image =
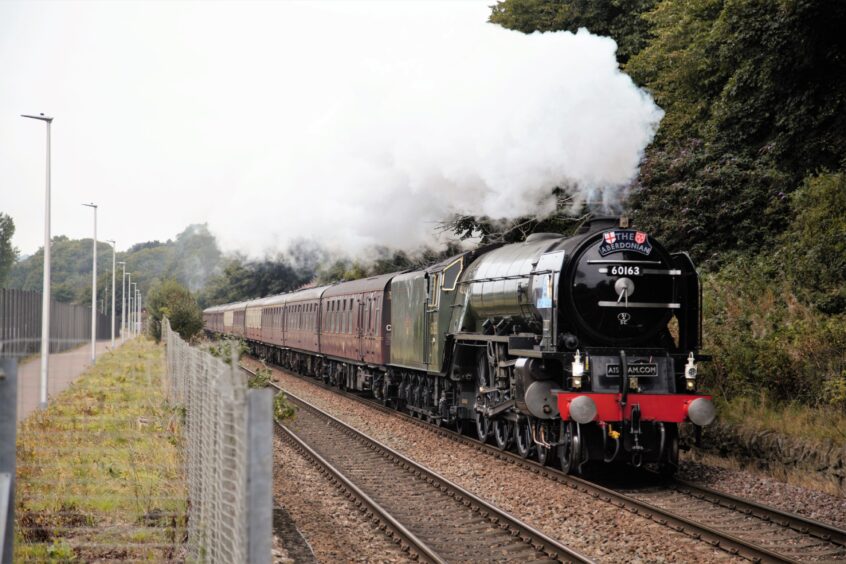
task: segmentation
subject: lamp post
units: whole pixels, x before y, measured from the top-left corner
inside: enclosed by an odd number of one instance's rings
[[[112,283],[111,306],[111,349],[115,348],[115,292],[116,268],[116,241],[112,240],[107,240],[113,247]]]
[[[42,303],[41,352],[40,375],[40,396],[39,407],[43,409],[47,407],[47,392],[49,357],[50,319],[51,271],[51,166],[51,125],[53,118],[41,114],[37,116],[31,115],[22,115],[22,117],[44,121],[46,125],[46,169],[44,245]]]
[[[132,290],[131,273],[127,273],[128,282],[127,285],[127,333],[131,338],[132,332],[131,328],[132,308]]]
[[[134,338],[136,332],[135,321],[135,311],[137,307],[137,283],[132,283],[131,286],[130,293],[132,297],[132,304],[133,306],[130,313],[130,318],[132,325],[132,327],[130,331]]]
[[[96,290],[97,274],[97,205],[93,203],[81,205],[92,208],[94,213],[93,253],[92,270],[92,290],[91,313],[91,361],[93,365],[96,361],[96,317],[97,315],[96,308],[97,288]]]
[[[121,337],[121,342],[123,342],[125,337],[125,329],[126,299],[125,289],[126,275],[126,261],[120,261],[116,264],[122,265],[123,269],[122,280],[122,304],[121,327],[120,333]]]
[[[141,308],[141,302],[142,298],[140,290],[138,290],[137,297],[137,328],[139,336],[142,332]]]

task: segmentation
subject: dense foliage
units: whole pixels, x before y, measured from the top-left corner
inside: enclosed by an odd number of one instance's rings
[[[189,340],[198,335],[203,328],[202,312],[191,292],[184,286],[175,280],[167,279],[153,285],[147,295],[148,326],[151,334],[158,342],[161,338],[161,323],[163,318],[167,317],[173,330],[177,332],[184,340]]]
[[[714,361],[705,374],[709,386],[725,398],[746,395],[757,396],[765,389],[774,400],[796,400],[813,405],[830,405],[846,410],[846,174],[823,174],[810,179],[792,197],[794,217],[784,234],[774,239],[768,252],[752,257],[739,256],[716,273],[705,276],[705,342],[714,355]]]
[[[625,70],[639,84],[648,90],[666,113],[656,141],[648,148],[642,172],[629,205],[635,220],[671,246],[689,248],[697,260],[715,267],[739,251],[746,253],[763,248],[789,223],[789,196],[809,176],[822,169],[839,170],[846,164],[846,101],[846,3],[820,0],[674,0],[648,1],[622,0],[503,0],[492,8],[491,21],[523,32],[576,29],[585,26],[592,32],[613,37],[619,43],[618,57]]]
[[[509,0],[493,5],[490,21],[508,28],[525,32],[567,30],[574,32],[583,27],[588,29],[594,34],[613,37],[618,42],[618,59],[623,63],[643,48],[648,40],[648,23],[635,15],[641,14],[653,7],[656,0],[580,0],[558,1],[536,0]]]
[[[215,305],[287,292],[298,288],[312,280],[315,271],[308,268],[297,268],[285,255],[258,261],[237,255],[224,260],[221,274],[211,278],[201,294],[200,299],[203,306]]]
[[[9,272],[17,259],[18,251],[12,244],[12,240],[15,230],[14,222],[11,217],[4,213],[0,212],[0,287],[3,287]]]
[[[651,25],[653,40],[626,65],[626,71],[650,91],[666,111],[657,142],[648,150],[640,187],[631,203],[641,223],[672,243],[691,247],[700,260],[718,263],[734,250],[749,252],[767,248],[772,236],[781,232],[789,222],[789,195],[801,185],[804,178],[822,169],[840,170],[846,162],[846,36],[841,32],[846,22],[846,4],[841,2],[768,0],[761,1],[736,0],[732,1],[698,0],[681,2],[665,0],[643,16]],[[663,213],[668,209],[678,210],[675,214]]]
[[[117,262],[126,261],[126,272],[132,273],[132,280],[144,294],[156,282],[165,278],[174,278],[194,292],[205,286],[207,279],[219,272],[222,256],[214,237],[205,225],[190,225],[174,239],[164,243],[153,241],[134,245],[125,252],[118,252],[115,257]],[[51,257],[51,289],[53,298],[62,302],[89,304],[91,295],[92,239],[73,240],[63,236],[57,236],[52,238]],[[41,292],[43,271],[43,249],[39,249],[36,253],[16,263],[10,273],[5,286]],[[97,248],[98,294],[98,308],[104,308],[103,299],[108,296],[107,307],[111,302],[112,270],[112,246],[100,241]],[[123,267],[117,264],[116,291],[116,303],[121,303],[123,296],[123,286],[121,282]]]

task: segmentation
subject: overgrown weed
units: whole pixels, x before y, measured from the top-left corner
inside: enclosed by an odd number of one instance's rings
[[[179,547],[167,546],[171,539],[182,539],[186,521],[186,491],[182,473],[180,438],[181,419],[177,410],[167,407],[161,383],[163,374],[162,349],[146,339],[137,339],[104,356],[44,410],[35,413],[20,425],[17,445],[18,461],[16,503],[17,527],[15,561],[62,561],[128,558],[160,561],[170,559],[179,552]],[[133,543],[137,544],[129,550],[125,546]]]

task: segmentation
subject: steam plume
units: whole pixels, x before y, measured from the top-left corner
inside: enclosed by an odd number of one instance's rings
[[[331,96],[321,96],[289,110],[296,123],[282,130],[280,142],[254,161],[252,169],[238,180],[236,197],[211,219],[226,247],[249,248],[256,253],[285,246],[294,239],[311,238],[330,248],[354,254],[375,244],[405,249],[433,243],[435,223],[453,213],[507,218],[552,212],[554,186],[565,187],[581,198],[616,205],[635,176],[645,147],[651,141],[664,112],[617,67],[613,40],[581,31],[525,35],[485,23],[480,19],[475,25],[453,21],[420,46],[382,44],[366,56],[341,60],[322,71],[339,79],[320,82],[332,86]],[[308,89],[307,77],[291,76],[290,87]]]

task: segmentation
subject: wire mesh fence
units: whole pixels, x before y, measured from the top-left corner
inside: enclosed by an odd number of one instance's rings
[[[190,346],[171,328],[168,319],[162,321],[162,338],[167,348],[167,393],[170,399],[185,407],[184,441],[189,504],[188,549],[191,557],[201,561],[214,562],[269,562],[271,557],[272,490],[270,481],[272,460],[272,395],[270,390],[248,390],[246,375],[238,368],[236,358],[228,365],[203,350]]]
[[[41,334],[42,295],[38,292],[15,289],[0,289],[0,357],[25,357],[40,351]],[[63,303],[51,299],[50,314],[50,353],[62,352],[89,342],[91,337],[91,309],[86,306]],[[111,334],[111,317],[97,312],[97,339],[108,339]],[[120,327],[120,320],[116,319],[116,326]]]

